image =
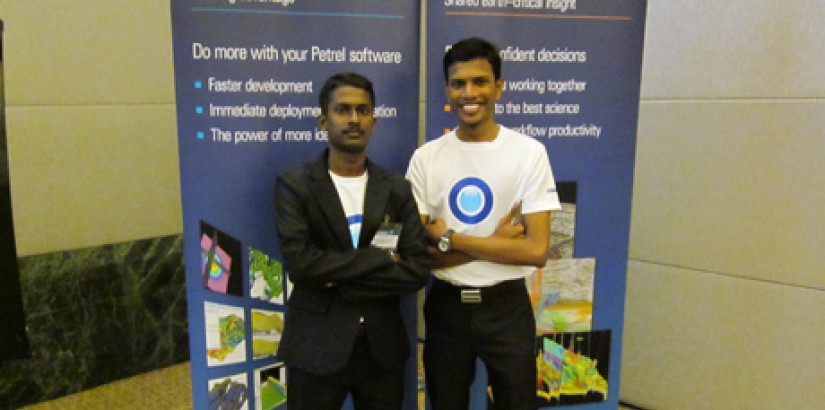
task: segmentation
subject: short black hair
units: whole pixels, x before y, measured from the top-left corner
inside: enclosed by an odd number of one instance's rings
[[[332,92],[336,89],[342,86],[349,86],[361,89],[369,93],[371,105],[375,108],[375,96],[372,82],[364,76],[360,74],[352,72],[342,72],[331,76],[326,80],[321,89],[319,95],[319,103],[322,114],[327,114]]]
[[[449,80],[448,75],[449,67],[458,62],[464,62],[479,59],[486,59],[492,66],[495,79],[498,80],[501,78],[501,59],[498,47],[494,44],[484,39],[477,37],[471,37],[459,41],[451,46],[451,47],[445,54],[443,60],[443,69],[445,81]]]

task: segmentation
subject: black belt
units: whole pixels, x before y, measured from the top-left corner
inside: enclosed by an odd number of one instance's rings
[[[522,292],[526,292],[526,287],[524,279],[517,279],[504,281],[494,285],[483,287],[461,286],[452,284],[446,281],[436,278],[433,286],[446,291],[459,295],[463,303],[480,303],[485,300],[489,300]]]

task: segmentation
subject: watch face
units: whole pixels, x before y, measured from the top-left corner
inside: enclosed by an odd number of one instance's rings
[[[442,252],[446,252],[448,251],[450,247],[450,243],[449,239],[445,238],[443,238],[439,241],[438,245],[438,249]]]

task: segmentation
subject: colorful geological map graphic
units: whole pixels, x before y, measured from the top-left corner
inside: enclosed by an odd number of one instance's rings
[[[244,319],[233,314],[219,319],[220,343],[220,349],[207,349],[207,355],[211,358],[223,361],[228,355],[232,353],[239,344],[244,341]]]

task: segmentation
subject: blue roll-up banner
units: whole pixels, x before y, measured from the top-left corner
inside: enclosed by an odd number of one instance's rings
[[[377,125],[368,153],[372,160],[402,174],[418,142],[419,2],[403,0],[355,0],[338,3],[324,0],[171,0],[172,15],[186,275],[189,318],[193,402],[195,409],[218,408],[283,409],[288,387],[284,368],[275,355],[280,338],[289,285],[276,242],[273,207],[273,189],[276,175],[284,169],[315,158],[326,146],[326,135],[316,129],[318,91],[326,77],[341,71],[356,71],[368,77],[375,83]],[[415,367],[411,360],[407,408],[415,408]],[[414,309],[410,309],[410,334],[414,335]]]
[[[500,46],[503,63],[504,92],[496,107],[496,121],[541,141],[548,151],[564,209],[553,213],[550,256],[546,267],[538,271],[531,285],[537,320],[537,399],[539,407],[592,403],[588,408],[617,409],[630,217],[646,1],[640,0],[446,0],[427,2],[427,139],[436,138],[457,124],[453,114],[446,111],[442,57],[449,45],[470,35],[485,38]],[[485,374],[480,371],[471,408],[484,409],[491,398],[485,396]]]

